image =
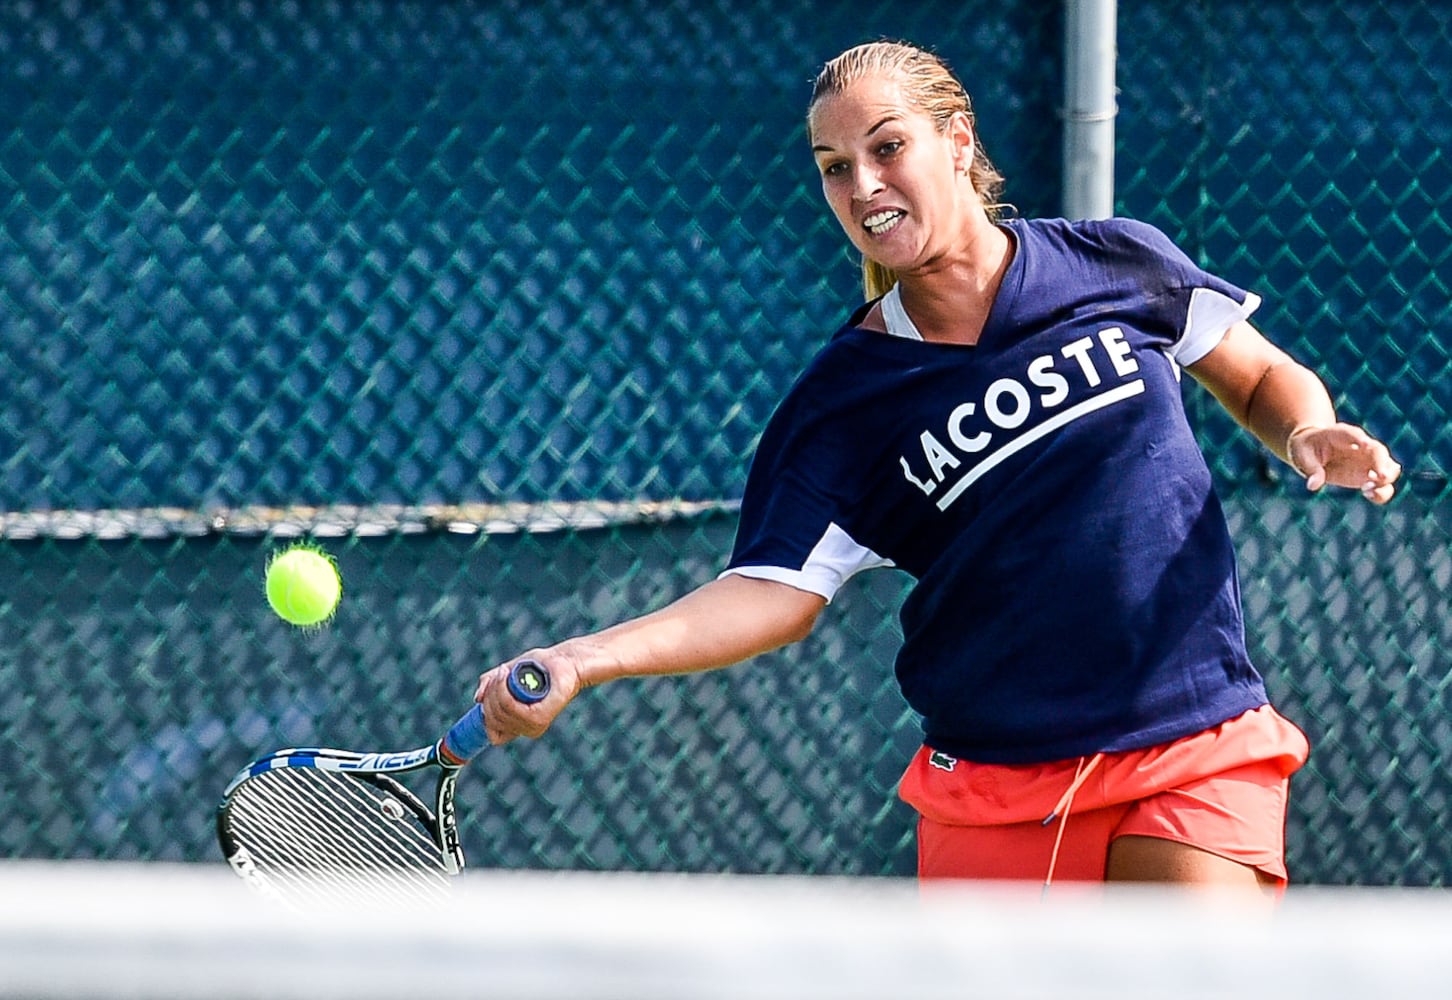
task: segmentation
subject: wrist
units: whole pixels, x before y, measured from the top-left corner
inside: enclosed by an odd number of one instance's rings
[[[549,648],[548,652],[550,661],[568,664],[580,691],[618,678],[622,672],[612,658],[608,657],[604,648],[586,636],[568,639]]]

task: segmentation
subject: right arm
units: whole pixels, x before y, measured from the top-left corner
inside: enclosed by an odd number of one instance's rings
[[[583,689],[618,678],[693,673],[727,666],[807,637],[827,600],[818,595],[778,582],[732,574],[711,581],[661,609],[592,634],[576,637],[549,647],[529,651],[481,675],[474,699],[482,706],[486,729],[492,743],[504,743],[518,736],[539,737],[570,700]],[[538,662],[551,674],[552,693],[539,704],[523,706],[508,694],[504,680],[511,664],[524,657]]]

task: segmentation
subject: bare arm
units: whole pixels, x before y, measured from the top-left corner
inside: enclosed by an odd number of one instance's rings
[[[1401,469],[1383,444],[1356,426],[1338,422],[1330,396],[1320,378],[1264,338],[1253,326],[1243,321],[1233,325],[1219,345],[1187,370],[1217,398],[1230,414],[1305,479],[1309,489],[1316,490],[1327,484],[1357,488],[1371,501],[1382,505],[1392,498]]]
[[[475,698],[483,706],[486,728],[493,742],[505,742],[518,736],[538,737],[568,703],[582,689],[619,678],[698,672],[726,666],[807,637],[826,602],[823,597],[777,582],[732,575],[712,581],[659,610],[588,635],[572,638],[550,647],[529,651],[481,675]],[[524,656],[538,661],[550,672],[553,684],[551,696],[535,706],[521,706],[505,691],[504,676],[512,662]]]

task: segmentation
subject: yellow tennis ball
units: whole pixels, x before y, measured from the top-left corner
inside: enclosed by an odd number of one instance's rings
[[[286,621],[296,626],[311,626],[321,624],[331,617],[338,605],[342,591],[341,578],[331,557],[315,548],[297,546],[274,555],[268,563],[265,578],[266,597],[273,610]]]

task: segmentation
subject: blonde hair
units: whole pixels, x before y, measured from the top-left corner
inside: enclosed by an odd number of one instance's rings
[[[859,80],[874,76],[889,76],[901,81],[906,99],[931,117],[940,132],[945,131],[954,114],[961,112],[967,116],[974,141],[974,151],[969,170],[970,180],[991,220],[998,221],[1004,206],[1000,201],[1005,179],[987,157],[979,140],[970,98],[964,87],[941,57],[911,43],[896,41],[880,41],[859,45],[845,51],[825,64],[814,81],[807,117],[822,98],[840,93]],[[862,262],[863,291],[870,301],[884,294],[898,281],[895,272],[864,256]]]

